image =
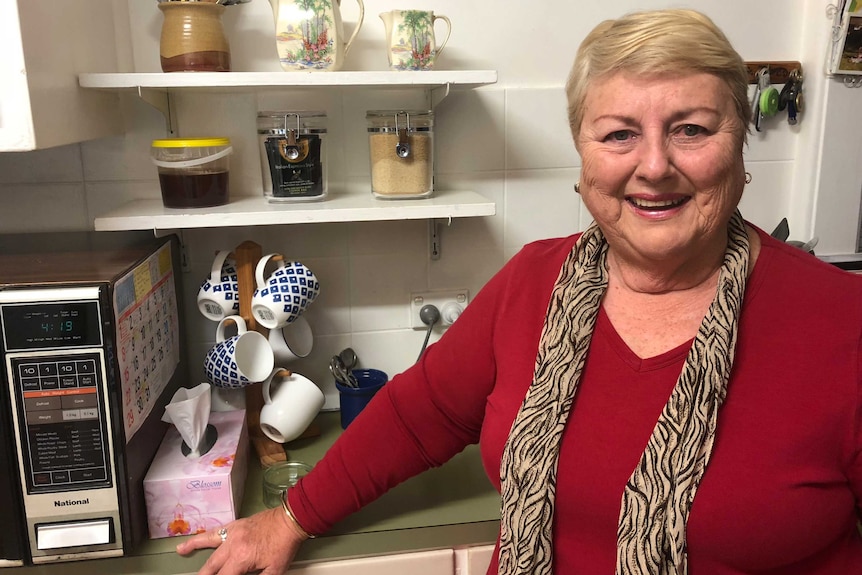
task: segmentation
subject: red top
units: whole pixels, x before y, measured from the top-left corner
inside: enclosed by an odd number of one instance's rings
[[[862,277],[844,272],[760,232],[762,249],[745,291],[736,358],[726,401],[720,412],[714,450],[692,508],[687,531],[691,575],[724,575],[765,572],[787,575],[862,575],[862,541],[856,523],[862,512],[862,353]],[[393,379],[291,494],[290,502],[300,523],[311,533],[320,533],[398,483],[428,468],[440,465],[469,444],[479,441],[485,469],[498,492],[501,455],[511,424],[530,383],[551,288],[577,236],[530,243],[488,283],[439,342],[429,347],[421,362]],[[628,348],[601,311],[578,394],[562,440],[556,500],[554,553],[556,573],[613,574],[618,516],[624,486],[640,456],[685,361],[689,343],[650,359],[640,359]],[[497,573],[496,556],[487,573]]]

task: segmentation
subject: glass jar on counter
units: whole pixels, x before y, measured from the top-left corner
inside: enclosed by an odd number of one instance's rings
[[[317,111],[263,111],[258,113],[257,123],[264,195],[269,202],[295,202],[323,200],[328,192],[325,151],[326,113]]]
[[[433,111],[367,111],[366,117],[369,140],[372,191],[375,197],[386,199],[425,198],[433,193]]]

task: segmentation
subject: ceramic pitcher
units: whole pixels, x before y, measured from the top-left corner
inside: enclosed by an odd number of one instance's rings
[[[299,70],[334,71],[341,69],[346,55],[353,41],[360,29],[364,18],[364,5],[362,0],[356,0],[360,9],[359,17],[353,32],[345,42],[340,9],[340,0],[270,0],[273,10],[275,22],[277,51],[283,69],[290,71]]]
[[[230,47],[222,24],[221,17],[225,9],[223,5],[207,2],[164,2],[157,4],[164,16],[160,39],[160,61],[163,72],[194,71],[209,71],[226,72],[231,70],[230,59]]]
[[[429,70],[433,68],[436,58],[442,51],[451,33],[451,23],[448,17],[441,15],[435,15],[432,11],[410,10],[394,10],[380,14],[385,26],[386,46],[390,69],[396,70]],[[435,39],[434,25],[437,20],[442,20],[447,24],[446,36],[442,43],[438,46]]]

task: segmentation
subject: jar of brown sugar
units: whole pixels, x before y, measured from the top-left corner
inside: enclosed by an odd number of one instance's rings
[[[430,196],[433,191],[433,111],[368,111],[366,117],[369,140],[372,191],[375,197],[385,199],[422,198]]]

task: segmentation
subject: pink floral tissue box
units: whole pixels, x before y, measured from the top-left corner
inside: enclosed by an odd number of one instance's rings
[[[175,427],[169,428],[144,479],[144,488],[150,538],[154,539],[175,536],[188,535],[214,529],[233,521],[238,515],[247,473],[249,445],[244,410],[211,413],[209,423],[217,429],[218,437],[212,449],[197,459],[184,457],[181,448],[183,441]]]

